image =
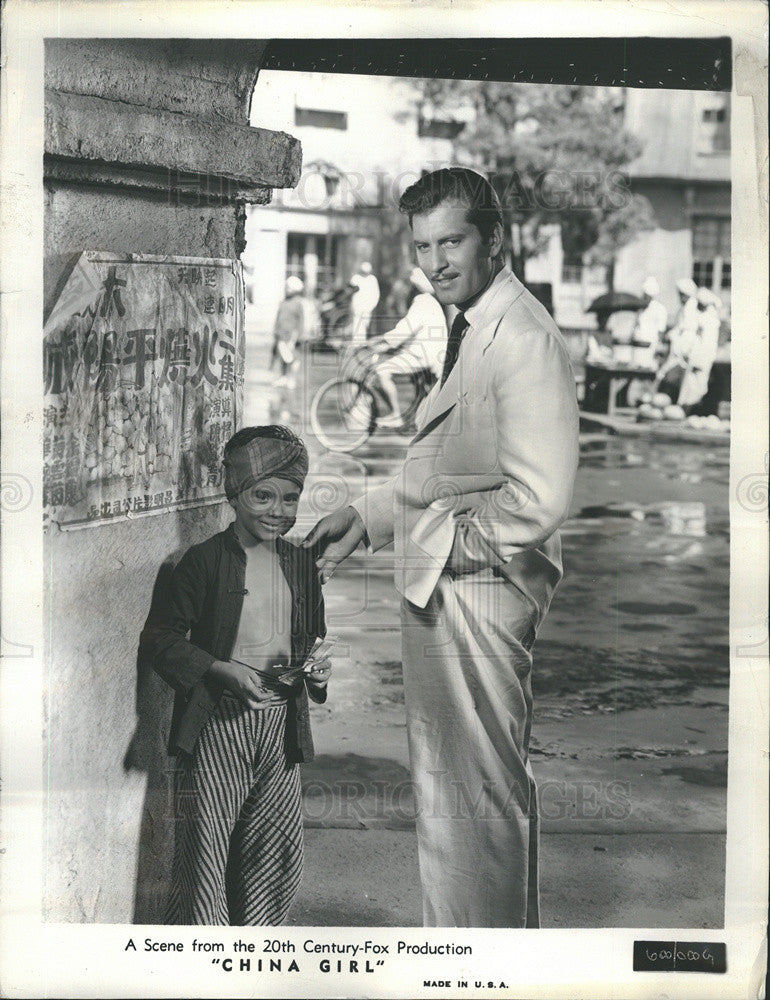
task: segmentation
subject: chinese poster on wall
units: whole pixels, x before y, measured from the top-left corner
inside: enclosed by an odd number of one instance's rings
[[[83,252],[78,258],[44,325],[44,512],[45,520],[72,527],[215,502],[224,498],[221,449],[237,427],[242,405],[244,373],[243,277],[239,261]]]

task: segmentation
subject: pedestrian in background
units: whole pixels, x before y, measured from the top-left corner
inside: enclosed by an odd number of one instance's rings
[[[293,416],[292,410],[295,400],[298,368],[300,363],[298,345],[305,340],[308,318],[308,304],[303,295],[304,283],[299,277],[292,275],[285,282],[285,297],[279,306],[274,325],[274,335],[270,366],[271,371],[277,361],[280,374],[274,385],[270,405],[271,419],[286,422],[291,420]]]
[[[693,332],[697,326],[698,321],[697,314],[697,296],[698,288],[696,284],[691,278],[686,277],[678,280],[676,284],[680,305],[672,330],[689,331]]]
[[[700,288],[697,295],[698,317],[698,326],[689,354],[687,367],[682,379],[678,400],[679,405],[687,410],[697,405],[706,395],[709,379],[718,348],[720,322],[719,311],[722,302],[710,289]]]
[[[632,344],[633,348],[632,363],[640,367],[655,368],[657,354],[661,344],[661,339],[667,327],[668,314],[665,306],[659,300],[660,288],[657,280],[651,276],[646,278],[642,285],[642,295],[647,305],[638,313],[632,336]]]
[[[680,308],[673,324],[667,331],[668,353],[658,373],[659,384],[673,369],[680,369],[677,387],[681,382],[681,377],[687,365],[687,361],[698,326],[697,286],[691,278],[683,278],[677,281],[677,290],[680,302]]]
[[[296,346],[304,337],[307,313],[307,309],[303,299],[304,283],[299,277],[292,275],[285,280],[285,296],[279,306],[273,328],[273,345],[270,363],[270,369],[278,361],[281,375],[288,376],[296,365]]]
[[[695,342],[699,321],[697,297],[698,289],[692,279],[684,278],[677,281],[677,289],[680,301],[680,309],[674,323],[667,332],[668,354],[658,372],[656,390],[666,394],[674,403],[678,402],[679,393],[684,375],[688,367],[690,352]]]
[[[356,288],[351,300],[351,341],[355,346],[366,342],[372,314],[379,301],[380,295],[379,283],[373,272],[371,262],[362,262],[359,271],[352,276],[350,284]]]

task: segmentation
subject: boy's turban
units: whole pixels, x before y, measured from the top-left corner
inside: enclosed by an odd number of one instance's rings
[[[279,476],[296,483],[301,491],[308,471],[309,462],[307,450],[302,440],[288,428],[280,425],[268,425],[251,429],[253,436],[249,434],[243,444],[239,443],[238,436],[226,447],[223,464],[225,472],[225,490],[228,500],[234,499],[240,492],[250,487],[260,480],[272,476]]]

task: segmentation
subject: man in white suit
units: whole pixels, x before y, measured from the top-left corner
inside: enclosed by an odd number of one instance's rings
[[[562,573],[559,526],[568,514],[578,459],[578,418],[574,380],[564,341],[549,314],[504,265],[502,215],[496,195],[484,177],[461,167],[428,173],[404,193],[399,207],[410,219],[417,261],[443,304],[457,305],[442,372],[419,416],[418,429],[398,475],[348,507],[319,521],[304,544],[320,544],[322,554],[317,563],[324,579],[364,540],[372,552],[395,541],[396,586],[401,596],[404,683],[411,768],[417,795],[417,831],[425,926],[538,927],[538,800],[527,751],[532,718],[531,647]]]

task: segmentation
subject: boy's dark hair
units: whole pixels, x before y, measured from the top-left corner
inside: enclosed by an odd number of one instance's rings
[[[242,428],[230,437],[225,445],[223,453],[225,457],[234,449],[245,445],[256,438],[279,439],[296,444],[304,448],[304,443],[294,432],[284,425],[262,425]]]
[[[503,226],[502,208],[498,196],[487,179],[475,171],[462,167],[449,167],[426,173],[403,192],[399,202],[399,211],[407,215],[411,226],[414,215],[426,213],[445,201],[456,200],[467,207],[467,221],[475,224],[486,243],[492,238],[496,224]]]

